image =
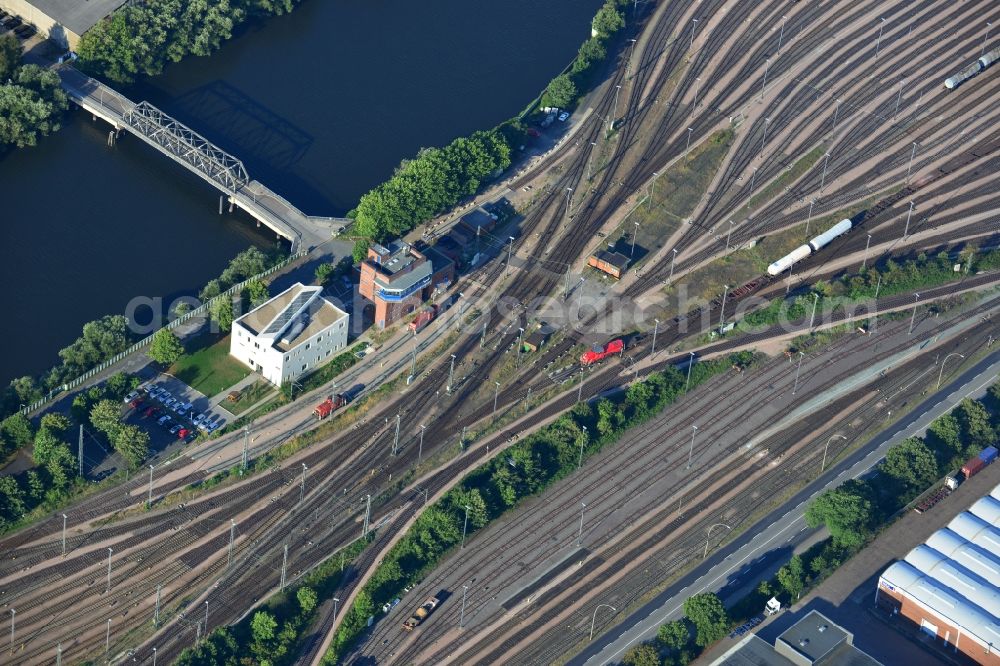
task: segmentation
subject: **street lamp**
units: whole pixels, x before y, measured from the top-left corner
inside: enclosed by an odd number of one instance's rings
[[[937,382],[936,389],[939,389],[941,384],[945,364],[949,357],[953,356],[957,356],[963,359],[965,359],[964,355],[957,353],[951,353],[945,356],[942,362],[941,367],[939,371],[939,377]]]
[[[586,507],[586,503],[581,501],[581,512],[579,529],[578,536],[578,540],[577,545],[580,546],[582,541],[582,532],[584,516],[584,511]]]
[[[672,253],[672,257],[670,267],[670,273],[668,278],[668,282],[672,280],[673,273],[674,271],[674,267],[678,251],[676,248],[673,248]]]
[[[497,408],[498,396],[500,385],[499,381],[495,381],[495,396],[494,403],[493,407],[492,420],[495,420],[495,417]]]
[[[726,524],[722,523],[718,523],[708,527],[707,534],[705,550],[703,555],[703,559],[707,558],[707,553],[709,545],[712,530],[716,527],[724,527],[730,530],[733,529]]]
[[[792,395],[795,395],[797,391],[797,386],[799,379],[799,375],[801,368],[802,361],[804,357],[804,352],[800,351],[799,353],[800,357],[796,372],[795,379],[793,387]]]
[[[584,451],[584,446],[586,442],[587,438],[587,426],[582,426],[582,436],[580,440],[580,449],[578,463],[578,470],[582,465],[582,459]]]
[[[606,607],[610,609],[616,613],[618,609],[608,604],[599,604],[595,609],[592,618],[592,623],[589,640],[592,640],[594,632],[595,627],[596,615],[597,611],[602,607]]]
[[[919,293],[914,293],[915,299],[911,316],[911,320],[908,335],[911,335],[914,327],[915,320],[915,316],[918,300],[919,302]]]
[[[634,257],[634,251],[637,234],[638,234],[639,226],[638,220],[634,223],[635,227],[635,231],[632,240],[630,253],[630,257]]]
[[[827,441],[824,448],[824,452],[821,467],[821,474],[825,469],[825,464],[827,457],[828,448],[830,443],[833,439],[840,438],[845,440],[849,439],[845,436],[841,435],[832,435]]]
[[[654,318],[654,330],[653,334],[652,345],[650,355],[651,357],[655,355],[655,349],[656,339],[658,328],[659,320]]]
[[[885,18],[881,18],[880,27],[879,33],[876,46],[875,57],[877,59],[879,54],[880,46],[880,42],[882,34],[883,34],[884,24],[886,20]]]
[[[871,234],[867,234],[867,238],[865,251],[862,265],[861,266],[861,272],[865,269],[872,236]]]
[[[469,505],[465,505],[465,515],[463,527],[463,533],[462,538],[461,549],[464,549],[464,545],[467,531],[468,517],[469,512],[470,508]]]
[[[509,242],[510,240],[508,251],[508,261],[505,270],[504,276],[507,277],[510,266],[512,251],[512,247],[514,240],[514,236],[509,236]]]
[[[692,435],[690,445],[689,455],[689,459],[687,464],[686,469],[690,469],[692,465],[693,452],[693,448],[696,434],[698,429],[698,425],[692,425]]]

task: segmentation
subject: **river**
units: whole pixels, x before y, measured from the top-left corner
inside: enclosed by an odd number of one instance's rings
[[[389,176],[397,164],[424,146],[440,145],[515,115],[566,65],[586,36],[600,0],[506,0],[435,0],[423,3],[401,0],[307,0],[292,13],[245,27],[216,54],[172,64],[163,75],[122,90],[135,100],[146,99],[242,160],[250,174],[311,215],[343,215],[360,195]],[[109,313],[121,313],[132,298],[170,296],[194,292],[244,247],[274,242],[271,235],[256,232],[243,216],[217,215],[218,195],[206,184],[124,133],[114,147],[107,147],[108,127],[78,110],[68,116],[61,130],[35,147],[0,156],[0,279],[7,307],[0,321],[0,337],[7,351],[0,358],[0,387],[16,376],[35,374],[58,362],[57,351],[78,336],[83,323]]]

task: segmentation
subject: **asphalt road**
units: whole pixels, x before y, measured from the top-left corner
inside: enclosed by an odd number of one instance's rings
[[[793,547],[810,536],[811,532],[805,524],[804,511],[807,504],[813,497],[851,478],[862,476],[883,458],[888,448],[909,437],[923,433],[933,420],[949,411],[966,397],[982,396],[1000,374],[1000,351],[995,351],[938,392],[930,396],[907,416],[844,460],[763,519],[760,524],[766,526],[747,532],[716,552],[703,563],[632,614],[612,631],[596,640],[585,650],[568,662],[574,666],[585,664],[589,666],[617,663],[628,648],[642,641],[654,637],[659,626],[682,615],[682,604],[685,599],[700,592],[717,591],[734,582],[729,575],[739,568],[741,577],[756,576],[769,565],[768,557],[769,549]]]

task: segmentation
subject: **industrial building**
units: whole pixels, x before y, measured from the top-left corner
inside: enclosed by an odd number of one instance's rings
[[[735,646],[713,662],[711,666],[881,666],[879,662],[854,646],[852,634],[833,622],[820,612],[812,610],[780,635],[773,646],[755,634],[749,634]]]
[[[17,16],[27,23],[34,25],[40,33],[67,48],[75,49],[82,35],[100,21],[125,4],[128,0],[0,0],[0,9]]]
[[[230,347],[230,354],[259,373],[268,381],[279,386],[300,376],[327,361],[332,354],[347,347],[349,315],[322,296],[322,287],[308,286],[298,283],[239,318],[233,323]]]
[[[359,294],[374,304],[374,324],[381,330],[391,325],[417,309],[423,301],[429,298],[437,291],[445,289],[453,283],[455,276],[455,263],[449,258],[432,247],[419,248],[397,240],[388,248],[373,243],[369,248],[367,257],[360,265]]]
[[[955,517],[946,528],[937,531],[922,544],[910,551],[902,561],[895,562],[880,576],[876,593],[876,603],[879,608],[907,620],[918,630],[938,641],[943,648],[962,654],[976,663],[1000,665],[1000,553],[1000,485],[987,496],[978,500],[966,511]]]

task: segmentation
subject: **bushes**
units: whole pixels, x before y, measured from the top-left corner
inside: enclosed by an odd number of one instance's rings
[[[131,83],[138,75],[158,75],[169,61],[177,62],[187,55],[205,56],[218,49],[223,41],[230,38],[235,27],[251,18],[287,13],[294,8],[294,0],[222,0],[216,3],[205,0],[148,0],[144,3],[129,4],[83,34],[78,50],[82,67],[87,71],[123,83]]]
[[[45,136],[59,129],[58,118],[68,107],[68,100],[60,84],[59,76],[54,72],[36,65],[23,65],[20,43],[11,32],[0,36],[0,149],[12,146],[21,147],[34,146],[39,136]]]
[[[444,148],[424,148],[414,160],[404,161],[389,180],[362,196],[357,207],[351,214],[356,220],[354,233],[367,239],[381,242],[405,233],[419,224],[452,207],[462,198],[474,194],[488,177],[510,166],[510,145],[498,130],[476,132],[468,138],[460,137]]]
[[[618,439],[625,430],[646,421],[675,400],[684,390],[686,375],[671,367],[631,386],[628,390],[610,398],[603,398],[593,405],[580,402],[554,422],[522,440],[471,473],[421,514],[400,541],[390,550],[345,615],[325,661],[335,661],[362,633],[374,608],[398,595],[406,585],[414,583],[434,567],[446,552],[460,543],[467,506],[469,519],[468,534],[480,529],[526,498],[542,491],[577,468],[581,450],[591,456]],[[752,363],[752,355],[740,354],[719,360],[696,364],[692,369],[691,386],[695,386],[735,365]]]

